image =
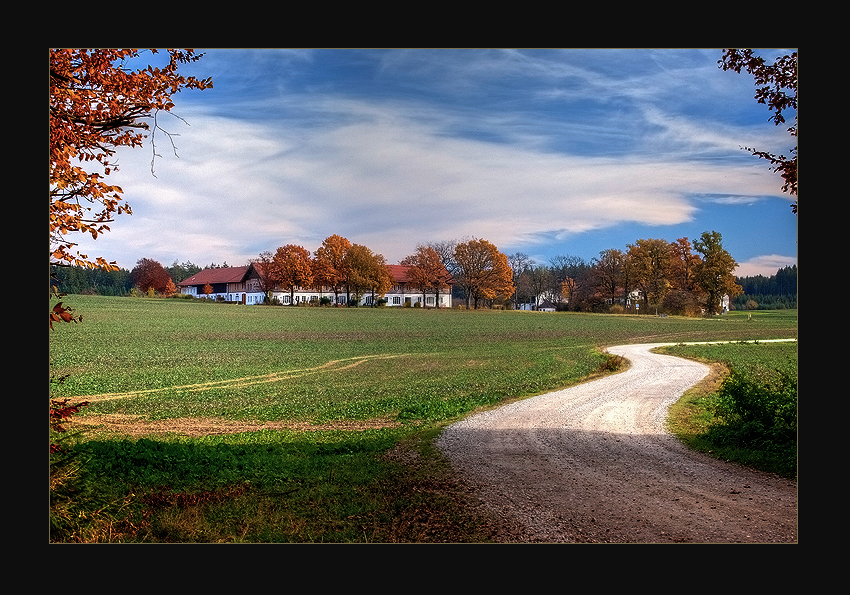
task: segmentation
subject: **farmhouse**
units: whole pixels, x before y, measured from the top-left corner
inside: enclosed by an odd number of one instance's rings
[[[246,266],[205,269],[177,284],[180,293],[249,305],[263,304],[267,295],[263,291],[262,271],[259,265],[253,263]],[[437,296],[434,291],[429,290],[424,293],[410,282],[407,273],[409,267],[401,265],[387,265],[394,279],[393,288],[385,294],[388,306],[402,306],[406,303],[413,305],[417,303],[430,307],[451,307],[451,280],[447,272],[446,276],[448,287],[441,290]],[[331,287],[297,287],[294,293],[294,303],[308,303],[326,297],[344,305],[349,297],[343,290],[337,299]],[[287,305],[291,304],[291,297],[288,289],[277,287],[270,290],[271,299],[277,298],[281,304]],[[361,298],[360,305],[371,305],[372,296],[368,295]],[[204,289],[208,285],[213,291],[209,294],[205,294]]]

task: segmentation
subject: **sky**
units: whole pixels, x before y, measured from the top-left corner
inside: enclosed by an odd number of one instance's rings
[[[423,243],[484,238],[509,255],[520,252],[542,265],[558,255],[578,256],[589,262],[609,247],[623,250],[639,239],[698,239],[703,232],[720,232],[724,247],[739,264],[736,275],[768,275],[797,262],[797,221],[779,175],[743,146],[787,155],[797,141],[770,120],[771,112],[756,101],[753,77],[719,69],[722,49],[197,49],[205,54],[199,61],[181,68],[183,74],[213,79],[213,89],[177,93],[172,114],[158,114],[159,132],[141,148],[121,150],[110,183],[121,186],[134,214],[118,216],[108,232],[94,240],[78,237],[81,253],[105,258],[131,270],[141,258],[180,263],[245,265],[262,252],[293,243],[314,252],[329,235],[338,234],[383,255],[389,264],[397,263]],[[770,62],[794,50],[758,50]],[[157,60],[147,53],[144,64]]]

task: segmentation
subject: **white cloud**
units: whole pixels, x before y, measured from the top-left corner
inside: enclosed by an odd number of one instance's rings
[[[145,148],[123,153],[115,182],[124,188],[135,215],[115,221],[111,232],[86,249],[129,268],[141,257],[241,264],[261,251],[294,242],[314,251],[325,237],[337,233],[380,252],[392,263],[411,253],[417,243],[474,236],[505,245],[531,243],[542,234],[565,235],[630,222],[668,226],[693,219],[697,208],[686,198],[691,195],[767,195],[775,192],[776,180],[764,167],[750,161],[740,165],[675,159],[671,152],[659,157],[586,157],[541,151],[533,144],[507,144],[450,136],[458,117],[431,110],[349,101],[326,101],[315,109],[346,114],[345,122],[312,130],[282,122],[260,124],[206,115],[202,112],[182,114],[192,126],[179,129],[177,160],[159,140],[155,179],[150,173],[150,152]],[[680,123],[678,136],[699,137],[700,133]],[[707,142],[724,144],[710,137]]]
[[[778,270],[787,266],[796,265],[798,261],[796,257],[773,254],[759,256],[740,263],[735,272],[735,275],[741,277],[764,275],[765,277],[775,275]]]

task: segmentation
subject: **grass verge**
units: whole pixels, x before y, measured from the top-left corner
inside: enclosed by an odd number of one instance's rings
[[[735,343],[722,345],[669,347],[661,349],[664,353],[696,359],[711,364],[711,373],[703,382],[689,390],[669,410],[668,426],[671,432],[689,448],[726,461],[737,463],[792,479],[797,480],[797,343],[769,344]]]

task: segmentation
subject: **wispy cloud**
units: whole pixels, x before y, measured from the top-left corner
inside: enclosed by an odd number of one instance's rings
[[[740,143],[777,138],[774,129],[722,120],[693,111],[701,98],[682,99],[683,88],[693,93],[716,84],[714,68],[701,53],[655,54],[497,50],[472,53],[411,51],[361,51],[327,60],[327,51],[209,53],[210,75],[222,74],[213,99],[184,104],[177,110],[192,126],[174,123],[179,160],[161,146],[154,179],[150,173],[150,154],[145,148],[122,153],[116,183],[123,187],[135,213],[87,248],[131,268],[138,258],[238,264],[285,243],[298,243],[313,251],[326,236],[337,233],[375,249],[393,263],[412,252],[417,243],[470,236],[484,237],[497,244],[546,251],[542,243],[629,223],[663,227],[691,221],[708,208],[775,196],[779,185],[764,164],[740,150]]]

